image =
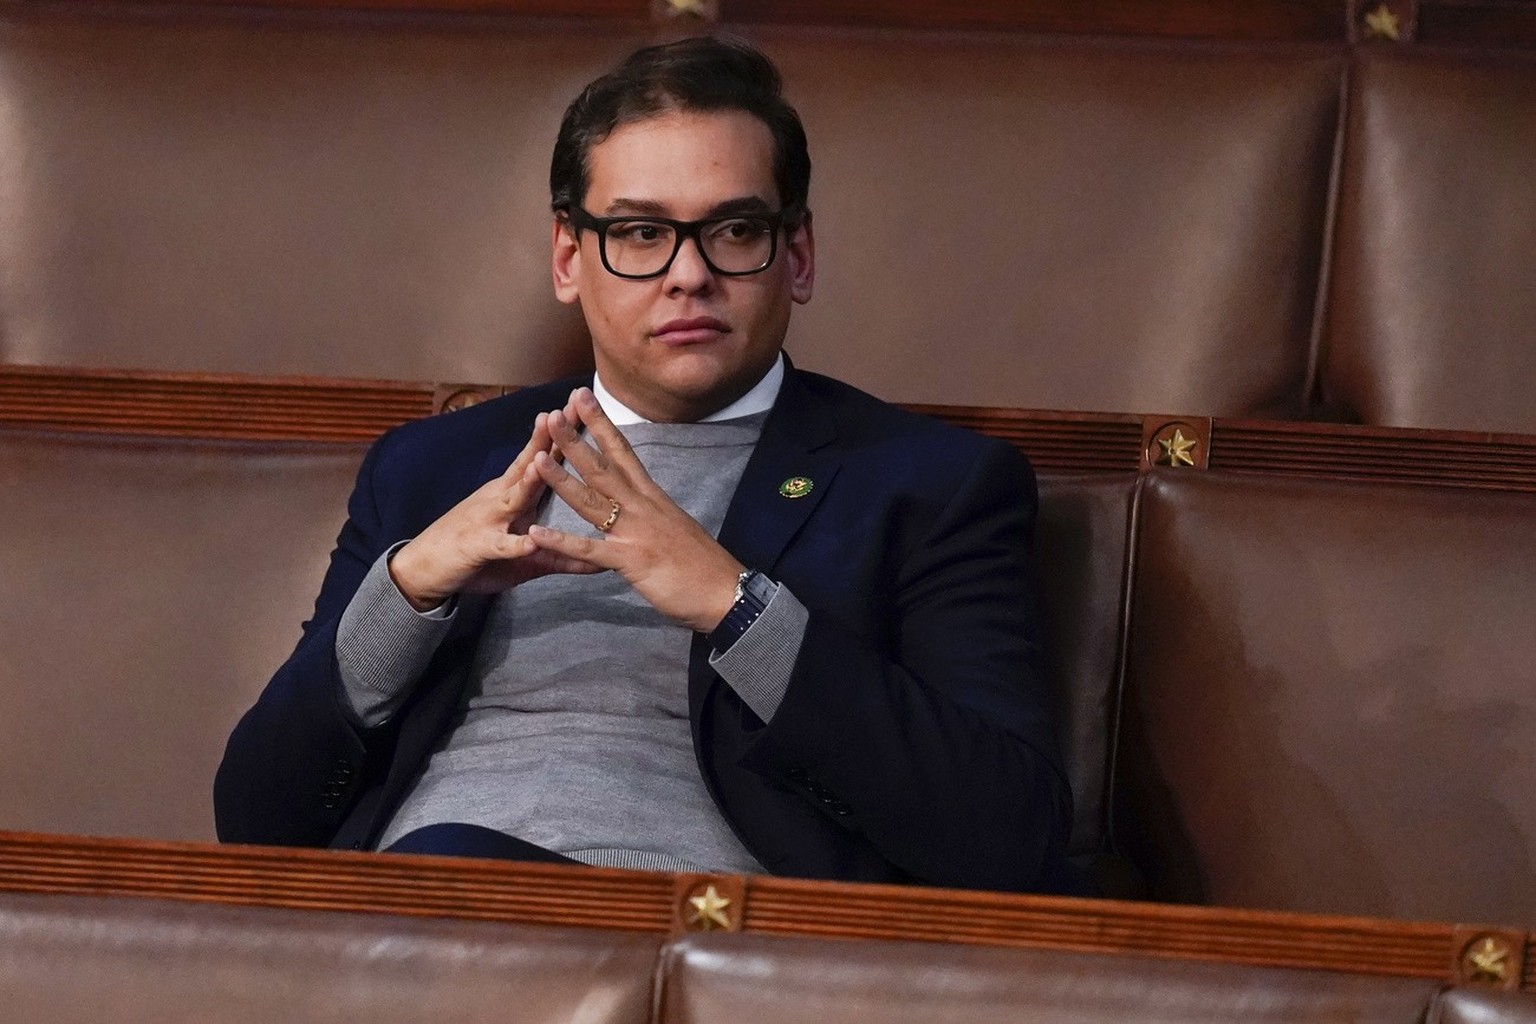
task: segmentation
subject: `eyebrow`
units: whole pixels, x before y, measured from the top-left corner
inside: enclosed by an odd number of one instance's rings
[[[743,196],[722,201],[709,208],[701,219],[710,219],[718,217],[749,213],[770,213],[775,212],[764,199],[756,196]],[[605,212],[606,216],[626,215],[664,217],[668,216],[666,204],[651,200],[618,198],[608,204]]]

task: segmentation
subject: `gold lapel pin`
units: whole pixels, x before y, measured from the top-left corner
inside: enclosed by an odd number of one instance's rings
[[[784,498],[797,499],[807,495],[813,490],[813,483],[811,479],[801,476],[796,476],[786,479],[779,487],[779,492]]]

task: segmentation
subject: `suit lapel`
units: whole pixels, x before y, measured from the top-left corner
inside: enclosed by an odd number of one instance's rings
[[[833,444],[837,428],[829,408],[813,400],[796,371],[790,369],[736,490],[719,535],[720,543],[745,565],[771,574],[780,556],[823,499],[841,463]],[[796,497],[791,481],[809,481],[809,490]]]
[[[782,555],[823,499],[841,463],[835,444],[836,424],[829,407],[815,400],[793,368],[789,368],[780,392],[734,494],[718,538],[721,544],[745,565],[772,575]],[[709,644],[703,636],[695,636],[690,664],[689,681],[690,706],[698,743],[706,697],[718,677],[708,665]],[[780,488],[795,477],[810,481],[810,490],[801,497],[787,497]]]

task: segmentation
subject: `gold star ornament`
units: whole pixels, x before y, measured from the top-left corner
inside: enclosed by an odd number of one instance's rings
[[[1369,36],[1388,39],[1394,41],[1401,41],[1401,31],[1398,17],[1387,4],[1383,3],[1365,14],[1364,20]]]
[[[1489,935],[1468,948],[1464,956],[1466,975],[1470,981],[1480,982],[1502,983],[1507,980],[1510,965],[1509,960],[1510,949]]]
[[[1184,437],[1180,428],[1175,430],[1171,437],[1161,439],[1157,442],[1163,450],[1157,462],[1173,467],[1184,466],[1195,467],[1195,460],[1191,454],[1198,444],[1197,439]]]
[[[732,922],[726,912],[732,902],[719,894],[715,886],[711,883],[701,894],[690,897],[687,901],[690,906],[689,923],[696,926],[703,931],[711,931],[717,928],[729,930]]]

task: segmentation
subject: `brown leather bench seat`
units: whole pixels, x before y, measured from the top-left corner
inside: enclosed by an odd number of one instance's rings
[[[1536,495],[1185,471],[1149,475],[1141,499],[1124,714],[1118,756],[1116,835],[1150,878],[1152,896],[1165,900],[1420,919],[1536,922],[1536,689],[1530,649],[1536,605]]]
[[[1046,622],[1047,661],[1059,694],[1062,749],[1073,791],[1074,819],[1069,855],[1100,878],[1102,889],[1114,895],[1137,896],[1142,890],[1131,866],[1115,854],[1108,835],[1110,742],[1119,701],[1119,667],[1122,663],[1123,613],[1133,503],[1138,484],[1137,474],[1052,473],[1039,473],[1040,511],[1037,526],[1037,550]]]
[[[1312,911],[1518,923],[1536,920],[1536,871],[1528,855],[1536,829],[1528,799],[1536,708],[1521,640],[1536,615],[1535,497],[1464,489],[1417,488],[1188,470],[1117,474],[1042,473],[1039,542],[1055,679],[1062,689],[1064,749],[1078,807],[1071,852],[1099,871],[1112,895],[1142,895],[1128,863],[1145,871],[1156,899]],[[0,430],[0,517],[7,612],[0,624],[6,655],[0,697],[0,828],[187,839],[211,838],[208,784],[228,729],[290,647],[324,564],[361,449],[356,445],[184,441]]]
[[[100,1021],[194,1020],[214,1024],[424,1021],[616,1024],[820,1024],[824,1022],[1060,1022],[1064,1024],[1266,1022],[1270,1024],[1529,1024],[1536,1019],[1536,995],[1468,989],[1445,990],[1437,980],[1341,971],[1269,968],[1140,956],[890,942],[813,940],[719,933],[668,940],[659,935],[609,930],[170,902],[157,899],[0,894],[0,998],[7,1018],[37,1024],[95,1024]]]
[[[296,641],[337,532],[363,447],[352,444],[206,442],[0,429],[0,779],[0,829],[212,840],[211,779],[230,729]]]
[[[197,905],[155,899],[0,895],[0,1017],[30,1024],[97,1024],[101,1022],[195,1021],[211,1024],[404,1022],[644,1024],[651,1019],[652,981],[661,938],[592,928],[554,928],[358,914]]]
[[[741,936],[693,936],[667,947],[658,1024],[822,1024],[827,1021],[903,1024],[1038,1022],[1069,1024],[1236,1022],[1311,1024],[1346,1020],[1359,1024],[1419,1024],[1439,987],[1434,981],[1350,975],[1323,971],[1285,970],[1043,950],[989,949],[909,943],[851,943]]]
[[[1529,1024],[1536,1021],[1536,995],[1529,993],[1503,992],[1469,988],[1460,988],[1447,991],[1440,996],[1425,1024]]]
[[[1,545],[8,609],[0,625],[7,655],[0,695],[0,763],[10,784],[0,791],[0,828],[177,839],[212,839],[209,783],[230,727],[289,651],[323,571],[362,447],[355,445],[158,440],[109,435],[0,430],[0,516],[8,525]],[[1104,826],[1109,727],[1115,708],[1123,579],[1136,474],[1057,474],[1042,475],[1041,552],[1051,633],[1050,660],[1062,693],[1066,755],[1077,797],[1073,853],[1090,866],[1113,871]]]

